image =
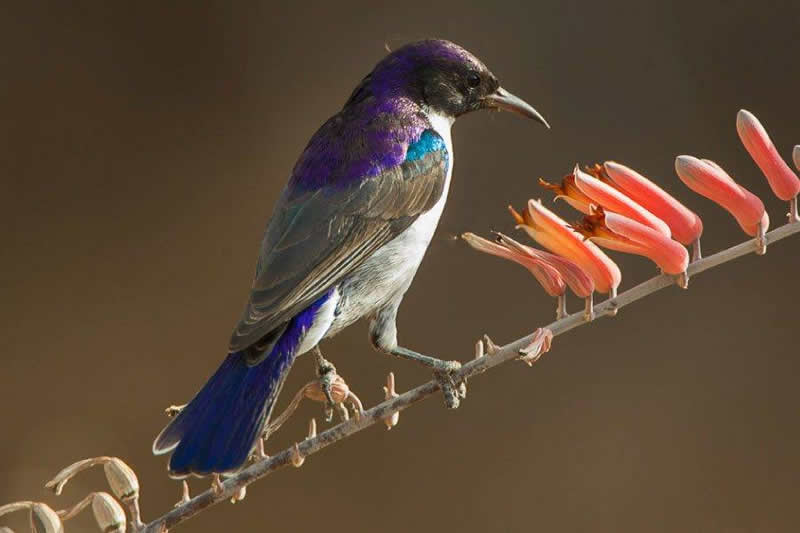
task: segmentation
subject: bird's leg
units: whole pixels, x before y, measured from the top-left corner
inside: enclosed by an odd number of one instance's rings
[[[396,318],[397,306],[393,306],[380,310],[372,319],[370,325],[370,337],[373,344],[379,351],[398,357],[414,361],[433,369],[435,377],[439,384],[445,398],[445,402],[448,408],[457,408],[466,392],[465,384],[456,382],[452,374],[461,368],[461,362],[444,360],[422,354],[401,346],[397,344]]]
[[[335,366],[329,361],[324,358],[319,347],[315,345],[313,352],[317,361],[317,375],[320,381],[321,386],[327,400],[326,410],[326,420],[329,421],[332,419],[332,415],[335,404],[332,395],[332,384],[337,374]]]
[[[434,375],[439,384],[444,396],[446,406],[451,409],[459,408],[460,401],[466,394],[466,384],[462,381],[457,384],[452,374],[461,368],[461,363],[457,361],[440,359],[425,355],[400,346],[395,347],[385,351],[394,356],[411,360],[429,367],[433,369]]]

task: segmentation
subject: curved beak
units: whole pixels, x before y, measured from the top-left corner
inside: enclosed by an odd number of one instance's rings
[[[493,93],[483,98],[483,103],[484,107],[488,108],[515,112],[521,115],[535,120],[539,122],[550,130],[550,126],[543,116],[528,103],[499,86],[499,88]]]

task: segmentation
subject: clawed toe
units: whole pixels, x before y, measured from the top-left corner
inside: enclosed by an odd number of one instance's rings
[[[434,370],[438,372],[447,373],[452,373],[458,371],[462,366],[459,361],[452,360],[448,361],[442,360],[434,365]]]
[[[457,361],[442,361],[441,368],[435,368],[434,375],[443,393],[446,407],[450,409],[454,409],[458,408],[460,404],[460,400],[466,397],[466,382],[462,380],[457,383],[453,374],[461,368],[461,364]]]

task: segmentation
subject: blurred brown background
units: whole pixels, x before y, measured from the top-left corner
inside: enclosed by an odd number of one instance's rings
[[[340,107],[358,80],[393,46],[432,35],[453,39],[483,58],[509,89],[530,101],[552,122],[552,132],[507,114],[473,114],[455,125],[456,176],[440,229],[400,313],[401,340],[408,346],[447,358],[467,359],[480,333],[507,342],[552,319],[553,304],[521,268],[473,252],[449,237],[464,231],[513,230],[504,206],[541,195],[534,178],[560,176],[574,164],[613,158],[628,163],[662,183],[705,218],[704,252],[712,252],[744,239],[732,217],[681,186],[672,169],[674,155],[687,152],[714,158],[767,202],[774,225],[782,223],[785,206],[776,200],[735,136],[735,112],[745,106],[760,117],[785,156],[800,139],[797,2],[454,2],[404,2],[380,5],[373,2],[235,3],[4,3],[0,20],[0,206],[2,210],[0,433],[0,501],[46,498],[44,480],[75,459],[102,454],[120,455],[139,471],[145,518],[166,511],[179,496],[179,486],[165,477],[165,458],[150,456],[151,441],[165,423],[164,406],[188,400],[220,362],[247,294],[263,226],[297,156],[317,126]],[[282,471],[251,487],[243,504],[218,506],[181,527],[181,531],[585,531],[797,531],[800,476],[797,328],[800,238],[776,244],[763,259],[751,255],[693,280],[688,293],[673,288],[556,340],[553,351],[532,369],[513,363],[470,383],[470,397],[453,413],[434,398],[404,413],[395,431],[371,429],[308,460],[303,469]],[[323,347],[369,406],[379,400],[385,374],[394,369],[400,391],[429,378],[420,367],[373,353],[360,323]],[[320,416],[320,407],[307,405],[272,443],[275,450],[302,437],[309,416]],[[641,259],[615,255],[624,269],[623,289],[651,276],[655,267]],[[104,485],[97,472],[76,479],[57,502],[67,504]],[[279,406],[312,374],[312,360],[302,357],[290,378]],[[67,531],[93,530],[85,516]]]

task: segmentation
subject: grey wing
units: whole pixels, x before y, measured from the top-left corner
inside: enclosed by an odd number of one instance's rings
[[[322,188],[288,200],[286,191],[273,216],[264,239],[248,304],[230,339],[230,352],[246,349],[274,331],[280,332],[288,320],[309,305],[386,243],[407,229],[419,215],[431,209],[443,193],[449,156],[444,149],[430,152],[419,159],[405,162],[376,176],[344,188]]]

